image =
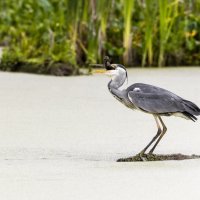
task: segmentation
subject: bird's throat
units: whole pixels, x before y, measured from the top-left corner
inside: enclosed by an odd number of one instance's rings
[[[123,92],[124,91],[120,90],[120,88],[123,84],[124,83],[120,84],[116,84],[116,81],[115,83],[112,79],[108,84],[108,88],[112,95],[116,96],[117,97],[122,98],[123,96]]]

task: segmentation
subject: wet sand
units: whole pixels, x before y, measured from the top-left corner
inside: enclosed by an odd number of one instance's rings
[[[0,139],[0,199],[5,200],[41,200],[45,199],[52,200],[71,200],[134,199],[200,199],[199,187],[200,173],[200,160],[169,161],[155,162],[124,163],[115,162],[118,158],[132,156],[139,152],[150,140],[156,134],[156,125],[152,116],[128,109],[115,100],[109,93],[107,89],[108,78],[102,75],[73,77],[61,77],[41,76],[26,74],[0,73],[0,104],[1,108],[0,123],[1,130]],[[136,82],[143,82],[163,87],[195,103],[200,106],[200,68],[174,68],[170,69],[137,69],[129,70],[129,84]],[[163,117],[168,128],[168,132],[158,146],[155,153],[162,154],[182,153],[187,154],[200,154],[200,123],[173,117]]]

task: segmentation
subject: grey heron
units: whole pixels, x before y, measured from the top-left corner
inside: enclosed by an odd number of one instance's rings
[[[163,121],[161,117],[164,116],[176,116],[195,121],[197,120],[196,116],[200,115],[200,109],[197,105],[192,102],[182,98],[179,96],[165,89],[155,86],[147,84],[141,83],[135,83],[131,85],[125,89],[120,89],[125,82],[127,78],[127,70],[123,65],[119,64],[112,64],[107,56],[104,59],[104,66],[106,70],[105,74],[110,75],[111,79],[108,84],[108,88],[110,92],[113,96],[127,107],[134,110],[138,110],[148,114],[152,114],[155,120],[158,129],[156,135],[152,139],[139,154],[142,160],[144,157],[144,155],[148,148],[155,142],[155,144],[150,148],[149,154],[153,153],[156,147],[166,132],[167,128]]]

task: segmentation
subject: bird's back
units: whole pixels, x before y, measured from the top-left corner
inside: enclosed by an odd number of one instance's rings
[[[131,102],[138,108],[146,112],[154,114],[167,115],[176,115],[179,113],[185,116],[190,119],[194,120],[198,119],[193,115],[200,115],[200,109],[198,106],[191,102],[182,98],[179,96],[165,89],[151,85],[140,83],[135,83],[127,88],[128,97]]]
[[[137,91],[141,90],[142,93],[160,94],[168,94],[172,96],[176,96],[178,98],[182,98],[177,95],[173,93],[168,90],[152,85],[148,84],[140,83],[136,83],[134,84],[133,84],[127,88],[128,93],[130,91]]]

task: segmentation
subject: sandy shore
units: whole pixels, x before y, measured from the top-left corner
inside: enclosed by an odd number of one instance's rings
[[[153,199],[190,199],[195,200],[200,198],[199,184],[200,180],[200,160],[130,163],[118,163],[114,161],[121,157],[126,157],[136,154],[146,145],[156,132],[156,126],[152,116],[129,110],[114,99],[109,93],[107,89],[108,78],[101,75],[76,77],[61,77],[41,76],[26,74],[0,73],[0,105],[1,109],[0,120],[1,133],[0,138],[0,200],[92,200]],[[171,69],[137,69],[129,70],[129,84],[136,82],[142,82],[157,85],[170,90],[200,106],[200,68],[175,68]],[[167,153],[200,154],[200,123],[173,117],[169,118],[163,118],[169,130],[164,139],[158,146],[156,153]]]

